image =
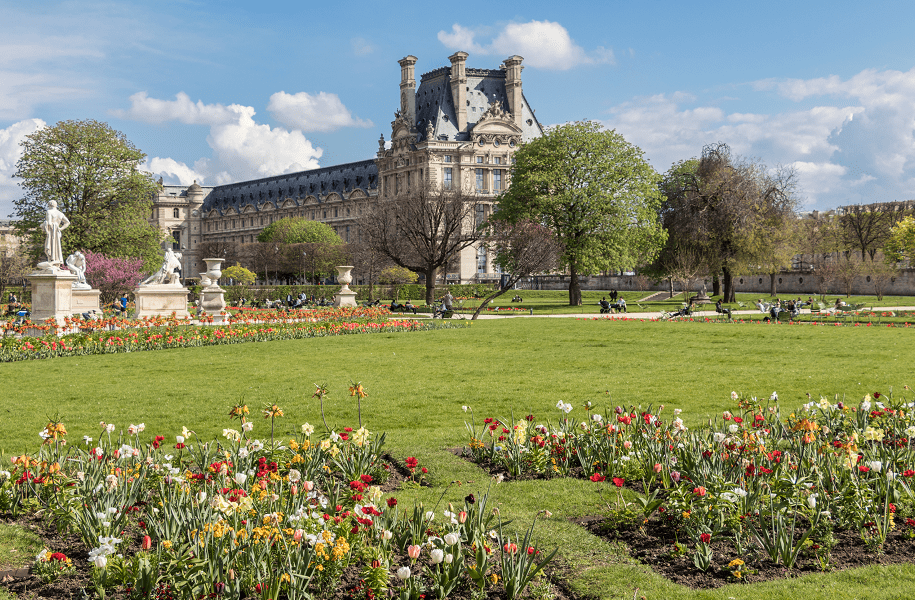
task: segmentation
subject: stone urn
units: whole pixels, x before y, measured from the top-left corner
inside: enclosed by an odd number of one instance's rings
[[[206,274],[210,281],[208,286],[218,286],[218,281],[222,274],[221,265],[225,260],[221,258],[205,258],[204,261],[207,265],[207,269]]]
[[[356,293],[350,290],[348,286],[352,281],[351,272],[354,266],[336,266],[339,274],[337,279],[342,285],[340,290],[335,296],[334,307],[350,306],[354,307],[358,305],[355,300]]]

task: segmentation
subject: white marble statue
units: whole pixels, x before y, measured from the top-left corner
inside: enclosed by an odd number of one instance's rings
[[[48,208],[46,214],[46,219],[42,224],[42,228],[46,234],[44,250],[47,257],[47,263],[55,267],[62,265],[64,261],[61,240],[62,231],[70,225],[70,221],[62,212],[58,210],[56,201],[51,200],[48,204]]]
[[[180,283],[177,271],[180,270],[182,254],[174,252],[171,248],[168,248],[163,258],[163,263],[159,270],[141,283],[141,285],[158,284],[170,284],[177,285]]]
[[[85,278],[86,264],[85,256],[80,251],[76,251],[68,256],[66,260],[66,265],[69,271],[77,276],[77,281],[73,282],[72,287],[74,289],[91,289]]]

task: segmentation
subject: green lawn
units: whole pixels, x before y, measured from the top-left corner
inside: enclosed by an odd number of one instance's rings
[[[767,396],[777,390],[783,404],[793,408],[820,394],[858,400],[866,393],[898,391],[911,382],[910,332],[903,329],[593,321],[589,320],[529,318],[475,322],[469,329],[406,334],[378,334],[22,362],[0,365],[2,451],[6,456],[35,448],[48,416],[60,415],[68,428],[70,443],[79,443],[84,434],[97,439],[101,420],[123,429],[130,423],[146,422],[146,437],[162,434],[172,441],[183,425],[195,430],[206,440],[229,426],[228,407],[241,401],[253,409],[276,401],[287,413],[278,423],[278,436],[297,431],[303,422],[322,423],[312,384],[328,382],[331,392],[325,406],[329,425],[338,429],[356,422],[356,404],[346,391],[351,381],[362,381],[370,396],[363,401],[363,421],[371,431],[388,431],[388,445],[395,457],[415,456],[430,469],[435,488],[399,493],[402,503],[415,497],[431,504],[446,490],[445,501],[457,501],[469,492],[486,489],[488,475],[448,451],[466,442],[463,406],[470,406],[476,418],[534,414],[538,421],[556,420],[558,400],[574,404],[573,416],[583,416],[582,404],[590,400],[601,408],[630,403],[683,408],[686,424],[694,426],[731,407],[731,390]],[[732,586],[697,594],[654,575],[647,567],[631,562],[625,549],[608,543],[567,522],[567,518],[601,512],[607,501],[590,481],[558,480],[502,483],[495,493],[503,515],[524,526],[541,507],[555,514],[537,528],[545,544],[560,546],[561,559],[573,569],[569,581],[576,590],[604,598],[631,599],[637,586],[647,598],[900,598],[915,595],[915,567],[881,567],[752,586]],[[257,419],[255,433],[269,438],[268,421]]]

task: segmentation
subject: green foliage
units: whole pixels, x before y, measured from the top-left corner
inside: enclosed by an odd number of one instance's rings
[[[232,280],[236,283],[242,285],[250,285],[254,283],[256,278],[255,274],[251,271],[243,267],[236,263],[235,265],[227,268],[222,271],[222,279],[227,280]]]
[[[418,275],[412,271],[403,267],[397,266],[391,266],[381,271],[379,275],[378,282],[385,284],[410,284],[415,283],[418,279]]]
[[[309,220],[303,217],[287,217],[274,222],[263,229],[257,237],[258,242],[269,242],[287,244],[316,243],[322,244],[341,245],[343,241],[330,225],[316,221]]]
[[[14,201],[18,232],[29,239],[33,248],[42,249],[44,235],[39,225],[44,220],[47,202],[55,199],[59,209],[69,218],[71,225],[62,233],[62,245],[66,254],[76,250],[88,250],[119,258],[134,257],[142,258],[150,270],[158,267],[161,232],[147,221],[158,185],[149,173],[139,170],[146,155],[135,147],[123,134],[102,122],[87,120],[83,121],[63,121],[30,134],[22,143],[23,154],[17,163],[16,177],[20,178],[24,196]]]
[[[511,222],[526,218],[543,223],[552,230],[561,246],[560,267],[570,269],[570,304],[578,305],[581,301],[577,280],[579,274],[625,269],[653,258],[667,237],[657,218],[662,198],[657,186],[660,177],[644,159],[639,148],[629,143],[614,130],[605,130],[594,122],[579,122],[552,128],[542,137],[527,143],[516,152],[511,187],[500,197],[497,217]]]
[[[907,259],[911,261],[915,256],[915,219],[910,216],[906,216],[893,227],[891,231],[890,237],[884,248],[884,252],[888,260],[895,262],[899,262]]]

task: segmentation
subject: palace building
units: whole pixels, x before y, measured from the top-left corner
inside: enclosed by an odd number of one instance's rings
[[[488,217],[494,198],[508,186],[513,154],[518,145],[544,133],[522,91],[522,57],[511,56],[497,69],[478,69],[466,67],[467,53],[459,51],[449,58],[451,64],[423,74],[417,88],[415,76],[416,56],[401,59],[400,105],[392,122],[389,143],[382,133],[374,159],[213,187],[164,185],[154,201],[152,222],[168,233],[174,249],[183,252],[183,273],[190,277],[206,268],[197,250],[202,243],[213,241],[239,245],[254,242],[262,229],[277,219],[296,216],[323,222],[332,227],[345,242],[359,242],[358,219],[372,201],[380,197],[395,197],[419,186],[452,188],[477,194],[482,201],[476,220]],[[493,280],[499,276],[484,248],[467,248],[444,276],[451,283]]]

